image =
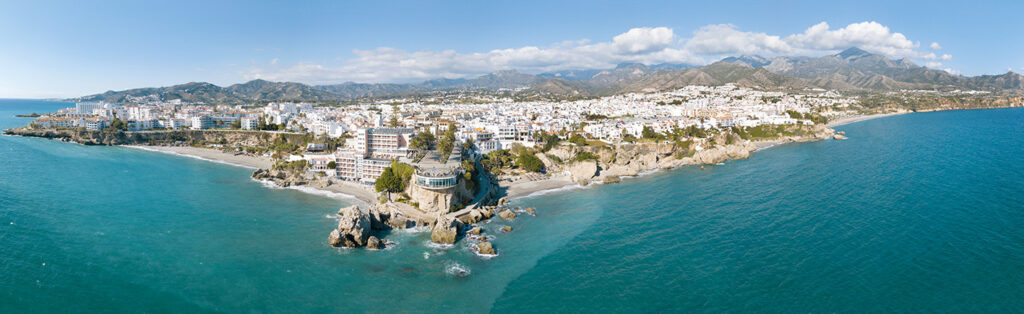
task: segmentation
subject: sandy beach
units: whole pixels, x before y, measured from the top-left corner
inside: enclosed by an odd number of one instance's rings
[[[238,166],[249,168],[261,168],[266,169],[272,167],[273,163],[270,158],[261,156],[237,155],[230,153],[226,153],[216,149],[201,148],[184,146],[149,146],[129,145],[125,147],[165,153],[189,157]]]
[[[868,115],[861,115],[844,117],[830,122],[826,126],[831,127],[839,126],[856,122],[885,117],[899,115],[904,114],[910,112],[896,112],[894,113],[884,113]]]
[[[557,189],[569,186],[576,185],[569,176],[557,175],[550,178],[540,180],[517,182],[513,183],[503,182],[499,183],[500,187],[505,189],[505,195],[510,198],[526,196],[536,192]]]
[[[126,147],[175,155],[199,159],[207,161],[221,163],[253,169],[268,169],[273,166],[273,162],[270,158],[261,156],[239,155],[228,153],[215,149],[191,147],[163,146],[145,146],[131,145]],[[332,197],[346,199],[365,208],[376,203],[376,195],[371,187],[360,185],[356,183],[332,180],[332,184],[323,188],[307,185],[288,187],[301,191],[314,194],[320,194]],[[342,196],[331,194],[343,194]]]

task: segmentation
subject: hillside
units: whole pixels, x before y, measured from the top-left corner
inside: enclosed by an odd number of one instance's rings
[[[378,98],[460,91],[516,93],[549,99],[560,99],[601,96],[630,92],[649,92],[676,89],[691,85],[721,85],[730,83],[745,87],[767,89],[792,89],[815,88],[849,91],[888,91],[908,89],[969,90],[1021,93],[1024,89],[1024,77],[1016,73],[965,77],[917,65],[908,59],[892,59],[856,48],[851,48],[836,54],[818,57],[766,57],[751,55],[732,57],[698,68],[683,64],[668,64],[646,65],[638,63],[623,63],[612,69],[569,70],[532,75],[512,70],[498,71],[470,79],[432,79],[419,84],[353,83],[313,86],[299,83],[258,80],[222,87],[208,83],[196,82],[166,87],[113,91],[82,97],[74,100],[126,103],[132,97],[155,96],[162,100],[176,100],[217,104],[242,104],[273,101],[299,101],[334,102],[367,98]]]

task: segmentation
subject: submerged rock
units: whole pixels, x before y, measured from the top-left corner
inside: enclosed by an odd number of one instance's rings
[[[512,230],[513,229],[509,226],[505,226],[500,230],[503,232],[508,233],[506,232],[511,232]]]
[[[535,209],[531,207],[529,207],[525,209],[525,211],[532,215],[536,215]]]
[[[847,137],[841,134],[836,133],[838,134],[833,135],[833,139],[838,140],[843,140],[847,139]]]

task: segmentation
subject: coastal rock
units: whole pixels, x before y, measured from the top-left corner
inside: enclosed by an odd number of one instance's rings
[[[468,232],[468,234],[475,235],[480,235],[482,232],[482,228],[480,227],[476,227],[472,229]]]
[[[465,224],[475,223],[483,219],[484,215],[481,211],[482,210],[474,209],[465,214],[458,217],[459,221]]]
[[[333,229],[329,235],[328,241],[329,245],[334,246],[332,247],[337,247],[341,246],[342,241],[341,240],[341,234],[339,230],[337,229]]]
[[[531,207],[528,207],[524,210],[528,213],[532,215],[536,215],[535,209]]]
[[[496,252],[492,244],[488,242],[484,241],[482,241],[476,245],[478,253],[484,255],[496,255]]]
[[[340,239],[335,246],[356,247],[365,246],[371,227],[368,216],[360,211],[357,206],[352,206],[343,208],[337,213],[341,216],[337,230]]]
[[[517,216],[514,212],[508,209],[502,210],[499,214],[500,217],[506,220],[511,220],[516,218]]]
[[[508,226],[505,226],[501,228],[501,230],[502,232],[507,233],[512,231],[512,227]]]
[[[836,140],[843,140],[847,139],[847,137],[841,134],[836,134],[831,137]]]
[[[431,239],[434,243],[449,244],[453,244],[456,240],[458,232],[462,225],[462,223],[455,219],[454,219],[445,215],[444,216],[440,216],[432,229],[431,235]]]
[[[591,179],[597,175],[598,167],[596,161],[584,161],[571,164],[567,168],[573,181],[574,182],[581,185],[585,185],[589,183]]]
[[[383,243],[375,236],[370,236],[367,241],[367,243],[366,247],[369,249],[382,249],[383,247]]]

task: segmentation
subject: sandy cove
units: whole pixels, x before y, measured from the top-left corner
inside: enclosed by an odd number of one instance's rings
[[[153,146],[125,145],[124,147],[181,156],[252,169],[269,169],[273,166],[273,162],[269,157],[253,155],[226,153],[216,149],[192,147],[188,146]],[[311,185],[288,187],[301,191],[313,194],[317,194],[346,200],[348,202],[365,207],[376,203],[376,196],[372,188],[354,183],[335,180],[331,180],[331,184],[323,187]]]

